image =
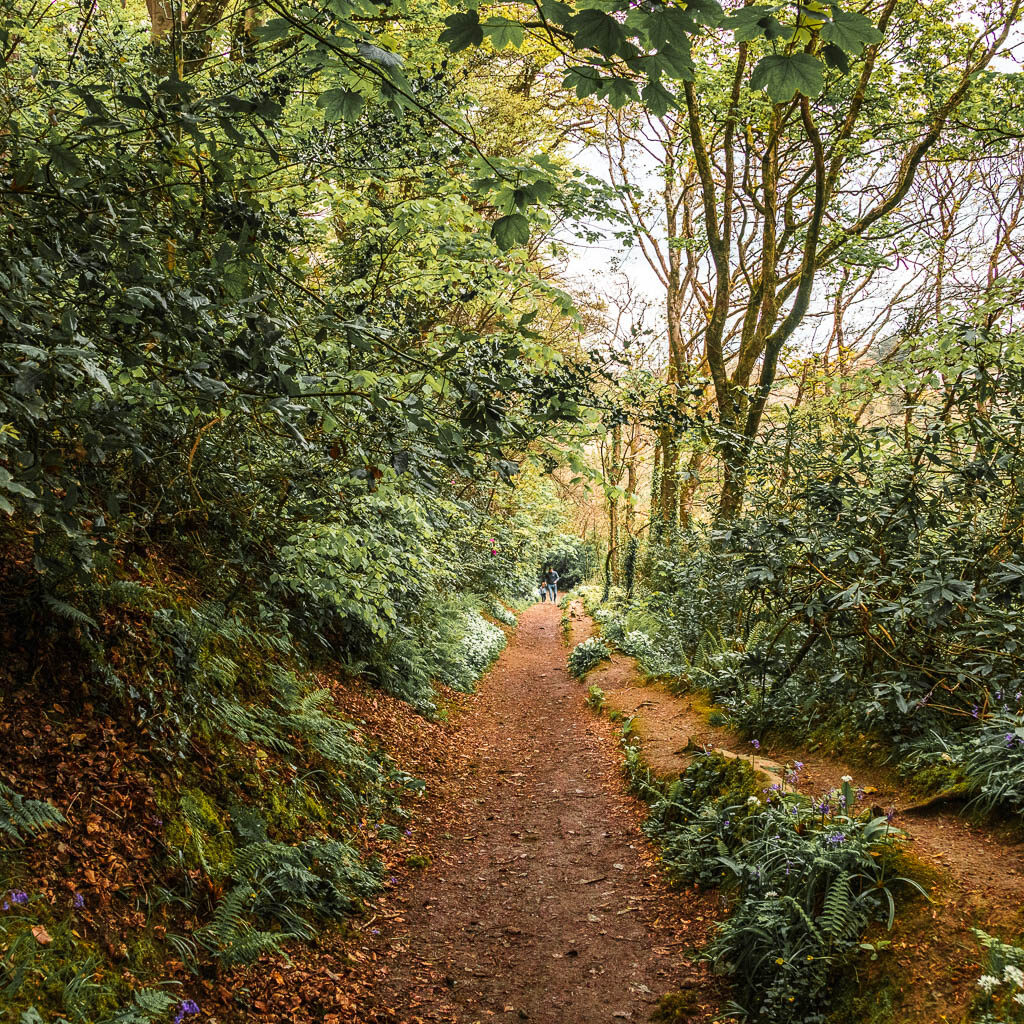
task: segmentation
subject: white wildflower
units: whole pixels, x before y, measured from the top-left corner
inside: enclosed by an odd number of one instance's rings
[[[853,777],[850,775],[845,775],[841,777],[841,781],[845,783],[850,783],[853,781]]]
[[[1024,988],[1024,972],[1019,967],[1012,965],[1008,965],[1004,967],[1003,978],[1007,983],[1011,983],[1018,988]]]
[[[1013,1001],[1020,1005],[1024,1007],[1024,993],[1018,993],[1013,996]]]
[[[748,797],[747,801],[747,805],[751,807],[759,806],[761,802],[757,797],[752,795]]]
[[[780,894],[774,890],[770,890],[764,894],[766,898],[777,898]]]
[[[991,994],[995,988],[999,987],[1002,983],[1001,979],[992,975],[985,974],[980,977],[977,982],[978,987],[982,989],[987,994]]]

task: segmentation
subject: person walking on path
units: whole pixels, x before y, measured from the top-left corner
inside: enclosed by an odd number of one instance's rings
[[[546,587],[549,600],[553,603],[557,603],[558,591],[557,585],[559,580],[559,574],[549,565],[544,574],[542,584],[542,591]]]

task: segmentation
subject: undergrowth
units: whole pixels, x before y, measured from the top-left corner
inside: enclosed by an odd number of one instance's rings
[[[727,1009],[732,1019],[770,1024],[816,1024],[826,1018],[832,979],[860,952],[867,927],[877,919],[892,927],[899,889],[923,891],[915,881],[891,874],[889,867],[899,834],[885,819],[860,810],[849,782],[814,802],[798,793],[780,789],[763,790],[749,765],[712,754],[700,755],[682,777],[669,785],[654,779],[644,764],[639,747],[627,739],[626,766],[633,788],[651,804],[645,830],[661,846],[663,866],[680,882],[722,887],[732,908],[706,953],[716,969],[730,978],[734,1000]]]
[[[72,823],[54,803],[25,796],[0,780],[0,857],[9,894],[0,922],[0,992],[10,1012],[29,1022],[140,1024],[167,1020],[192,1005],[179,989],[183,978],[219,972],[283,950],[288,943],[311,940],[326,926],[357,913],[381,883],[381,867],[364,836],[376,846],[402,833],[403,798],[422,790],[422,783],[406,773],[341,712],[333,670],[303,653],[282,617],[255,621],[216,602],[196,600],[174,584],[121,580],[110,584],[96,614],[105,631],[82,630],[79,636],[91,701],[46,711],[48,727],[73,734],[82,715],[126,722],[126,742],[141,746],[152,765],[154,802],[161,852],[147,867],[146,889],[134,892],[133,924],[120,923],[120,953],[98,929],[97,902],[87,881],[101,872],[75,856]],[[402,657],[387,666],[390,674],[406,668],[413,678],[399,686],[377,676],[380,687],[405,696],[414,707],[433,715],[436,682],[468,692],[505,645],[504,631],[482,616],[473,598],[440,598],[424,615],[432,633],[409,635]],[[62,836],[60,868],[51,868],[29,843],[56,829]],[[76,889],[73,899],[60,897],[37,873],[59,870]],[[371,667],[352,662],[347,668],[375,678]],[[169,962],[179,964],[173,986],[164,972]],[[112,947],[121,966],[110,963]]]
[[[607,645],[598,637],[591,637],[576,645],[571,651],[567,660],[568,668],[571,674],[580,678],[603,661],[611,659],[611,652]]]

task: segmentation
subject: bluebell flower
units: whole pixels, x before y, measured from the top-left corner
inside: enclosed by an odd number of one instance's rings
[[[187,1016],[198,1014],[200,1010],[199,1006],[194,1000],[186,999],[179,1006],[178,1011],[174,1019],[174,1024],[181,1024]]]

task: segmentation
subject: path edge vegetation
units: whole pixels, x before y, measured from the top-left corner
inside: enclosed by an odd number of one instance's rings
[[[611,710],[622,750],[624,779],[649,810],[643,830],[660,851],[662,867],[676,885],[721,888],[725,916],[718,924],[719,934],[702,953],[736,988],[736,998],[722,1007],[723,1019],[771,1021],[820,1019],[839,1024],[855,1019],[870,1024],[893,1020],[893,993],[909,985],[910,973],[885,954],[894,941],[912,942],[916,930],[934,927],[931,893],[941,900],[941,878],[901,844],[901,834],[863,804],[847,778],[827,795],[814,800],[795,794],[801,763],[785,765],[784,778],[789,785],[766,787],[766,775],[752,756],[727,759],[711,750],[693,750],[682,773],[652,770],[630,716]],[[754,818],[772,806],[782,812],[764,832],[777,840],[784,833],[800,836],[783,872],[788,877],[806,857],[824,877],[802,877],[794,892],[807,901],[787,922],[786,930],[770,934],[772,913],[763,911],[781,896],[754,879],[771,859],[772,840],[764,847],[744,836],[744,818]],[[562,620],[572,674],[586,686],[586,675],[604,660],[588,654],[596,639],[611,653],[591,615],[600,607],[600,590],[592,584],[564,596]],[[854,918],[840,904],[853,895],[848,877],[860,867],[876,873],[864,879],[868,891],[886,890],[885,901]],[[823,833],[826,850],[851,841],[857,828],[863,829],[863,845],[853,863],[831,874],[821,867]],[[665,1022],[686,1021],[693,1001],[689,992],[665,993],[652,1019]],[[598,715],[605,714],[605,694],[596,683],[590,683],[584,701]],[[636,658],[614,643],[618,656],[632,663],[639,678],[651,678]],[[587,622],[598,631],[573,647],[570,626],[586,629]],[[582,624],[572,606],[584,607],[587,617]],[[864,999],[863,975],[870,977],[870,995]],[[793,935],[793,924],[807,928],[803,937]],[[572,669],[574,652],[587,648],[575,661],[582,671]]]

